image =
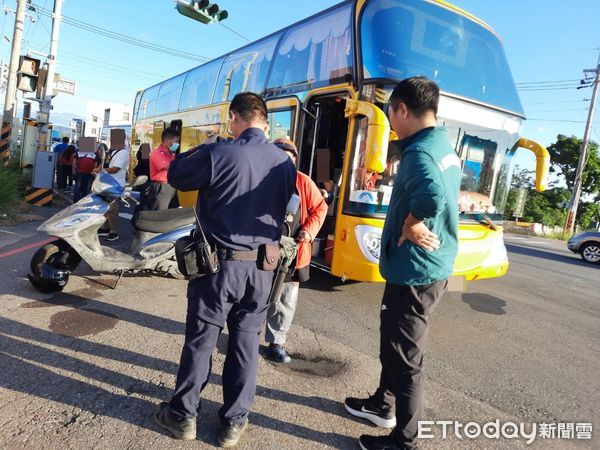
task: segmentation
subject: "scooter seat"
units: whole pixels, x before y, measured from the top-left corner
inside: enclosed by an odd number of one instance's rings
[[[185,226],[195,223],[195,216],[192,208],[176,208],[158,211],[141,211],[135,214],[132,221],[133,225],[137,230],[155,233],[163,233]]]

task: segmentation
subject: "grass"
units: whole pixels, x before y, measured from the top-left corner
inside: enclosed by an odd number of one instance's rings
[[[23,210],[22,200],[28,181],[28,177],[23,174],[21,169],[16,161],[10,163],[6,166],[0,162],[0,220],[11,222],[17,220],[19,213]]]

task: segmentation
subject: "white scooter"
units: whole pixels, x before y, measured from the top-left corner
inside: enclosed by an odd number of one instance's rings
[[[120,250],[102,244],[98,237],[98,231],[106,221],[104,216],[112,202],[122,200],[130,207],[132,203],[139,204],[131,189],[146,182],[148,177],[138,177],[133,186],[121,187],[110,174],[100,173],[92,184],[92,193],[61,211],[40,226],[37,230],[58,239],[46,244],[36,251],[31,260],[31,273],[28,277],[33,286],[42,292],[53,292],[62,291],[69,279],[69,274],[75,270],[82,259],[96,272],[118,274],[117,284],[123,274],[145,272],[182,278],[178,269],[174,249],[176,240],[190,234],[195,227],[195,216],[192,208],[183,208],[160,211],[141,211],[135,214],[132,221],[134,236],[127,250]]]

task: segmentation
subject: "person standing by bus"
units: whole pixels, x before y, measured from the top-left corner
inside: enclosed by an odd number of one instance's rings
[[[62,166],[60,162],[60,157],[62,153],[66,150],[69,145],[69,137],[63,137],[60,143],[56,144],[53,149],[55,155],[56,175],[57,185],[60,190],[64,190],[66,186],[63,182],[63,175],[62,177],[63,170]]]
[[[118,184],[123,188],[126,184],[126,177],[129,165],[129,152],[126,144],[121,148],[115,148],[109,152],[104,164],[107,166],[104,171],[112,176]],[[119,199],[116,199],[112,201],[106,214],[108,228],[102,228],[98,230],[98,236],[103,236],[106,241],[115,241],[119,239]],[[103,167],[98,167],[94,170],[95,174],[101,171]]]
[[[345,407],[352,415],[370,420],[376,425],[394,429],[389,436],[362,435],[359,440],[360,447],[365,450],[415,449],[417,444],[418,424],[423,412],[423,358],[429,317],[445,292],[457,252],[458,220],[458,196],[461,179],[460,161],[449,143],[445,128],[436,126],[439,97],[439,88],[435,83],[423,77],[413,77],[402,81],[394,88],[389,101],[388,115],[391,127],[398,134],[402,160],[394,184],[381,241],[380,271],[386,282],[380,315],[380,358],[382,369],[378,388],[374,395],[366,399],[345,398]]]
[[[71,189],[73,185],[74,173],[74,166],[73,166],[77,150],[77,148],[73,145],[68,145],[66,149],[61,152],[58,158],[58,162],[60,166],[59,179],[59,187],[63,186],[62,187],[63,192],[67,192]]]
[[[267,315],[267,323],[265,337],[265,341],[269,343],[268,355],[275,361],[281,363],[289,363],[291,358],[284,349],[287,338],[287,334],[291,326],[297,305],[300,282],[309,281],[309,266],[312,254],[311,244],[322,226],[326,217],[328,206],[323,195],[311,178],[297,170],[296,179],[296,191],[300,197],[300,207],[292,224],[291,235],[295,237],[299,244],[295,267],[291,270],[282,287],[280,298],[271,303]],[[295,165],[298,154],[296,146],[290,139],[280,138],[272,142],[277,146],[285,151]]]
[[[174,152],[176,152],[179,147],[180,134],[175,128],[167,128],[162,132],[161,139],[161,144],[153,150],[150,156],[150,185],[148,191],[148,199],[149,209],[154,211],[168,209],[175,198],[176,190],[167,181],[167,176],[170,165],[175,158]]]
[[[100,166],[100,162],[95,153],[86,153],[78,152],[75,156],[74,170],[75,174],[75,181],[74,202],[78,202],[82,198],[89,194],[94,178],[93,174],[95,169]]]
[[[222,427],[218,436],[219,446],[230,447],[235,446],[248,425],[248,415],[255,396],[260,332],[264,323],[268,307],[267,301],[273,281],[273,271],[261,270],[258,248],[267,244],[277,246],[288,202],[294,192],[296,171],[290,159],[266,139],[267,107],[263,99],[256,94],[247,92],[238,94],[232,99],[229,109],[229,127],[236,139],[203,145],[179,155],[169,166],[168,180],[176,189],[184,191],[199,191],[197,207],[199,220],[219,259],[220,268],[217,273],[192,279],[189,283],[185,338],[173,397],[170,401],[161,403],[154,414],[155,421],[178,439],[195,439],[197,412],[201,393],[210,376],[212,352],[226,322],[228,327],[228,345],[222,378],[224,403],[219,412]]]

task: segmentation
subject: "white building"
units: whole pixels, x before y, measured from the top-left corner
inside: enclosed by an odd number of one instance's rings
[[[103,134],[103,128],[105,132],[109,128],[122,127],[130,130],[133,106],[129,105],[114,103],[97,101],[87,102],[86,111],[84,137],[96,137],[99,141],[106,138]]]

